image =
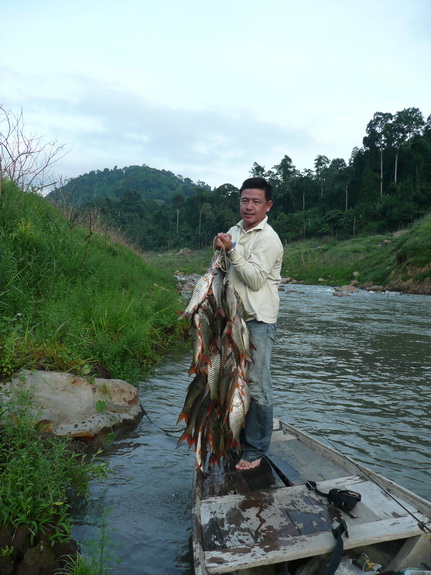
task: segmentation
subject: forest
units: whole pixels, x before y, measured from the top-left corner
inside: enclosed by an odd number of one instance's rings
[[[314,160],[314,169],[298,170],[289,155],[284,155],[279,164],[268,169],[256,162],[250,167],[250,175],[263,176],[272,182],[274,190],[274,204],[269,216],[271,223],[285,243],[313,237],[322,238],[347,239],[357,236],[396,231],[407,227],[415,220],[429,212],[431,208],[431,115],[425,120],[419,108],[407,108],[395,114],[376,112],[367,125],[361,147],[354,147],[347,162],[341,158],[330,159],[320,154]],[[226,230],[238,220],[238,188],[229,182],[213,189],[202,181],[195,182],[180,175],[142,165],[94,171],[70,180],[50,193],[48,198],[71,213],[84,211],[96,214],[112,227],[119,229],[132,244],[144,251],[160,251],[183,248],[198,249],[209,244],[217,232]]]

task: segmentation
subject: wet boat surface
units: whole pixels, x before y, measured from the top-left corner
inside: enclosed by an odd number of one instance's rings
[[[373,561],[384,566],[384,571],[399,570],[407,566],[425,568],[431,564],[431,544],[428,531],[431,527],[431,503],[359,464],[317,440],[280,420],[274,420],[274,431],[269,453],[256,470],[235,471],[235,459],[224,459],[219,467],[213,466],[204,474],[196,469],[194,478],[193,539],[195,574],[200,575],[224,573],[259,574],[293,573],[304,574],[320,569],[329,560],[335,544],[333,528],[344,520],[348,529],[348,537],[343,536],[344,550],[366,551]],[[353,517],[330,504],[326,498],[317,494],[306,486],[307,481],[314,481],[323,493],[335,488],[352,490],[361,494],[361,500],[352,511]]]

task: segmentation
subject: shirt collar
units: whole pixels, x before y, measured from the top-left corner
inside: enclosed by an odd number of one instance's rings
[[[249,230],[244,230],[244,227],[243,220],[241,220],[236,224],[242,231],[244,233],[253,232],[251,231],[259,230],[263,229],[266,225],[268,220],[268,216],[265,216],[263,220],[258,224],[254,227]]]

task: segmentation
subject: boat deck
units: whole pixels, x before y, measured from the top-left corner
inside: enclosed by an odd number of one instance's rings
[[[349,537],[343,536],[344,549],[355,548],[378,542],[400,540],[423,534],[417,520],[429,523],[429,518],[422,513],[408,496],[399,504],[400,493],[395,499],[388,493],[393,484],[387,480],[384,491],[371,477],[359,472],[354,463],[321,444],[322,452],[316,451],[316,445],[308,445],[304,439],[280,424],[274,432],[270,452],[258,469],[239,472],[234,469],[234,461],[224,461],[220,468],[214,467],[207,477],[197,471],[196,485],[198,506],[195,530],[202,563],[208,573],[229,573],[238,570],[331,553],[336,543],[331,529],[343,519],[347,523]],[[350,489],[361,493],[361,500],[352,511],[354,518],[328,504],[327,499],[309,490],[304,483],[308,481],[316,481],[321,491],[328,492],[331,488]]]

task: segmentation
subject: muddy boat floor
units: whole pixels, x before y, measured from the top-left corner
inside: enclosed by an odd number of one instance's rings
[[[327,454],[320,454],[284,428],[275,429],[268,457],[263,459],[259,468],[240,472],[235,469],[235,460],[224,460],[220,467],[214,466],[207,476],[197,471],[196,486],[200,496],[198,537],[204,564],[208,573],[230,573],[236,570],[331,553],[335,543],[332,527],[345,519],[350,537],[343,536],[345,550],[376,543],[414,537],[422,533],[418,520],[426,523],[430,520],[404,499],[402,505],[373,481],[357,471],[353,464],[328,460]],[[352,511],[354,518],[330,505],[325,497],[317,495],[306,487],[306,481],[317,481],[320,490],[326,492],[333,488],[351,489],[361,494],[361,500]]]

